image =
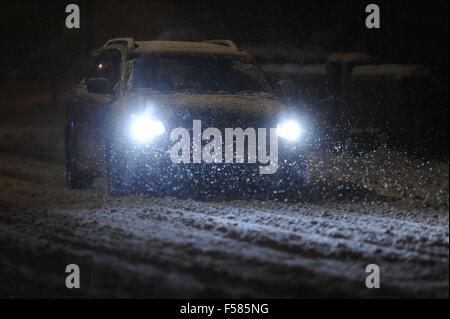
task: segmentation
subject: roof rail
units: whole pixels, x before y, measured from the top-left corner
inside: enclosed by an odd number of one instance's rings
[[[134,38],[128,37],[121,37],[119,38],[114,38],[107,41],[104,46],[113,45],[126,45],[128,49],[134,49],[136,46]]]
[[[204,43],[220,45],[225,46],[233,50],[236,50],[237,52],[238,48],[237,46],[233,41],[229,40],[208,40],[204,41],[201,41]]]

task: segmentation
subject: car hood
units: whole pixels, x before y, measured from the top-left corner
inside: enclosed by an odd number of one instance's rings
[[[267,94],[204,94],[183,93],[165,94],[143,94],[139,92],[125,96],[114,103],[113,108],[116,112],[123,115],[128,114],[138,114],[147,110],[153,113],[157,116],[165,117],[182,117],[186,119],[201,119],[207,117],[218,120],[224,117],[234,117],[269,118],[283,109],[283,104],[277,99],[271,95]]]

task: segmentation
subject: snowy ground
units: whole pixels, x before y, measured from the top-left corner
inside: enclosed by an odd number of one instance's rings
[[[381,148],[362,157],[355,158],[345,153],[316,152],[310,155],[310,173],[303,200],[295,203],[271,201],[265,202],[245,199],[227,201],[152,197],[144,195],[113,199],[105,194],[104,180],[98,180],[92,189],[84,191],[70,190],[64,187],[64,167],[61,158],[62,136],[60,127],[14,127],[2,125],[0,134],[0,297],[35,297],[49,296],[72,297],[408,297],[449,297],[449,204],[448,163],[426,162],[411,160],[399,153]],[[81,290],[65,289],[65,266],[73,262],[81,267]],[[365,266],[374,263],[381,268],[381,288],[369,290],[365,286]]]

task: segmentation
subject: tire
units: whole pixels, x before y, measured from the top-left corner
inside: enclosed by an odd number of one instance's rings
[[[294,179],[290,177],[286,176],[282,179],[278,180],[274,182],[269,185],[269,190],[270,194],[266,197],[271,200],[292,201],[298,201],[302,199],[303,192],[304,178],[299,177]]]
[[[285,194],[286,199],[290,201],[298,201],[303,199],[305,191],[304,182],[307,175],[307,168],[306,155],[304,154],[299,158],[298,158],[295,164],[291,166],[285,167],[284,172],[283,170],[286,189]]]
[[[108,191],[109,195],[115,197],[132,195],[133,194],[142,193],[156,195],[162,194],[164,188],[161,184],[161,177],[157,174],[149,174],[137,163],[133,159],[133,155],[127,155],[125,148],[127,147],[119,139],[115,140],[113,136],[108,135],[106,138],[106,151],[107,171],[106,173],[107,177]]]
[[[124,154],[118,150],[113,146],[109,137],[108,136],[106,143],[107,176],[108,192],[110,196],[116,197],[130,195],[132,190],[132,186],[130,173],[127,168],[126,158]]]
[[[296,166],[294,167],[286,167],[274,174],[274,176],[267,175],[262,178],[260,191],[261,193],[260,199],[265,200],[297,201],[301,200],[304,192],[305,168],[304,166]]]
[[[305,190],[304,183],[305,178],[303,177],[297,177],[287,188],[287,190],[286,195],[287,195],[286,199],[294,201],[298,201],[303,199]]]
[[[79,162],[78,155],[76,147],[77,143],[76,137],[76,131],[77,127],[76,123],[72,122],[65,128],[65,136],[66,176],[66,183],[69,188],[74,189],[84,189],[92,185],[93,181],[93,176],[79,168]]]

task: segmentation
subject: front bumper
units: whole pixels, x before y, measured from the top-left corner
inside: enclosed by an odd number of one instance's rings
[[[165,137],[156,138],[146,145],[137,145],[122,137],[113,139],[110,151],[112,155],[120,159],[121,164],[125,167],[126,174],[133,177],[134,181],[139,181],[145,184],[149,180],[160,180],[168,184],[181,183],[216,185],[227,184],[252,185],[264,183],[294,183],[307,177],[306,164],[306,151],[302,148],[287,144],[279,143],[278,154],[278,170],[273,174],[260,174],[259,168],[268,164],[254,163],[173,163],[170,157],[170,150],[174,143]],[[244,158],[247,159],[247,153]]]

